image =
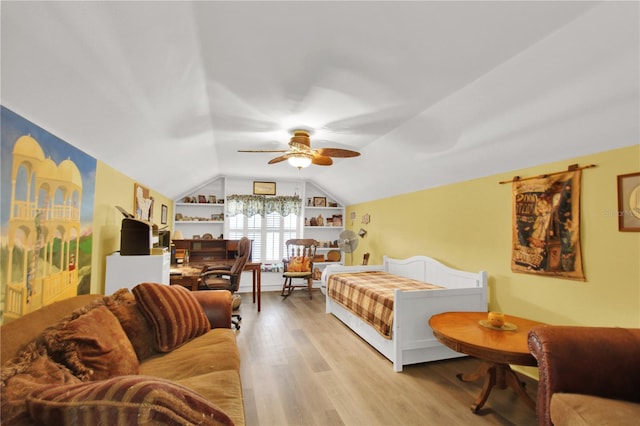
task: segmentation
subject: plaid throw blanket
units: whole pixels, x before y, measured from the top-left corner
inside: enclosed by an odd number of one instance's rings
[[[437,289],[442,287],[380,271],[334,274],[330,276],[327,285],[327,295],[335,301],[365,321],[373,327],[386,339],[391,339],[391,334],[393,319],[394,289],[407,290]]]

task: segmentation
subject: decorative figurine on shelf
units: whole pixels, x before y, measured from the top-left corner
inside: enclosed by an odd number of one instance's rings
[[[321,278],[322,273],[320,269],[316,267],[313,271],[312,278],[314,280],[320,280]]]
[[[321,214],[316,218],[317,226],[324,226],[324,219]]]

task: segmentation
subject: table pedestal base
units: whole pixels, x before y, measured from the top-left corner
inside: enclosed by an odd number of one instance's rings
[[[518,378],[515,372],[506,364],[483,362],[479,367],[476,372],[468,374],[461,373],[456,375],[458,379],[464,382],[475,381],[484,377],[484,383],[481,393],[471,406],[471,411],[476,414],[485,403],[493,387],[500,389],[504,389],[510,387],[521,397],[528,406],[535,410],[535,403],[526,392],[524,385]]]

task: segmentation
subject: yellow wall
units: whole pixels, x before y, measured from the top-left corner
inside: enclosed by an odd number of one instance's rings
[[[640,232],[619,232],[617,218],[617,175],[640,171],[640,145],[629,147],[530,168],[350,206],[347,210],[347,227],[357,232],[361,226],[368,231],[354,254],[354,263],[359,262],[366,251],[371,253],[370,264],[381,263],[383,255],[399,258],[420,254],[435,258],[452,267],[472,271],[487,270],[489,277],[489,309],[554,324],[640,327]],[[511,185],[497,182],[511,179],[516,175],[524,177],[565,170],[567,166],[576,163],[580,165],[595,164],[595,168],[584,170],[582,174],[581,211],[581,245],[586,282],[512,273],[510,267],[511,221]],[[361,218],[364,213],[372,215],[369,225],[360,224]],[[352,210],[356,212],[356,220],[350,220]]]
[[[114,206],[120,206],[130,213],[134,213],[134,185],[136,181],[121,173],[102,162],[98,160],[96,171],[95,203],[94,205],[91,292],[96,293],[104,293],[106,266],[106,256],[120,249],[120,235],[121,223],[123,216]],[[161,211],[161,204],[168,205],[168,221],[170,225],[173,214],[173,200],[172,200],[150,188],[150,194],[154,199],[153,222],[161,228],[167,225],[160,225]]]

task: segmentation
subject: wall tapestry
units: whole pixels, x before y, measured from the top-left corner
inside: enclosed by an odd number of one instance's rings
[[[513,182],[513,201],[512,205],[513,227],[511,268],[513,272],[527,273],[539,275],[553,276],[584,281],[580,245],[580,192],[581,170],[575,170]]]
[[[0,322],[9,321],[56,301],[90,291],[92,246],[92,228],[95,182],[96,160],[5,107],[1,107],[1,198],[0,219],[1,226],[0,267]]]

